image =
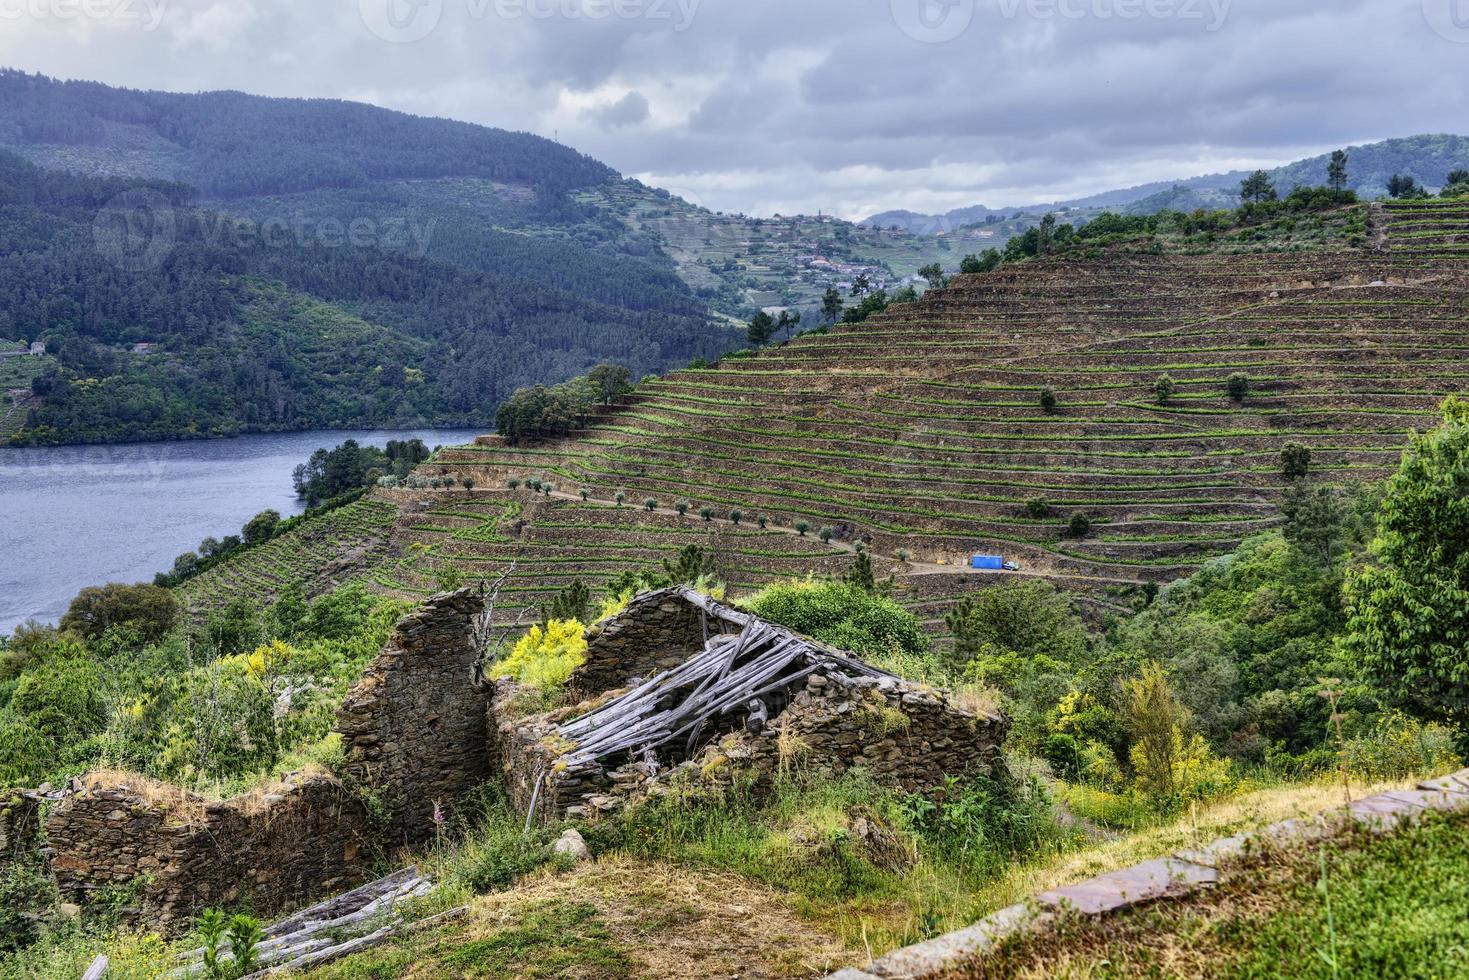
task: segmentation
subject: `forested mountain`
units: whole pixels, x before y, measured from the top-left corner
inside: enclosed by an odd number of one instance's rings
[[[483,272],[378,246],[259,235],[257,227],[197,206],[195,191],[179,184],[70,176],[45,172],[10,154],[0,154],[0,338],[45,341],[57,364],[33,383],[42,401],[14,442],[118,441],[330,426],[487,423],[500,399],[521,385],[568,377],[611,358],[638,374],[729,347],[692,301],[655,310],[598,303],[549,284]],[[120,221],[136,241],[114,240]]]
[[[578,196],[620,181],[615,170],[542,137],[328,100],[268,99],[230,92],[190,95],[134,91],[0,70],[0,340],[44,340],[55,362],[33,386],[41,401],[13,442],[117,441],[323,426],[489,424],[499,401],[520,385],[561,381],[611,359],[640,376],[736,347],[734,335],[718,327],[657,242]]]
[[[540,137],[440,119],[430,119],[345,101],[264,98],[236,92],[188,94],[126,90],[86,81],[61,81],[17,71],[0,70],[0,145],[24,148],[36,162],[90,162],[94,171],[114,175],[164,177],[190,183],[208,196],[229,198],[331,187],[353,187],[387,179],[469,176],[532,186],[548,197],[615,178],[614,170],[584,155]]]

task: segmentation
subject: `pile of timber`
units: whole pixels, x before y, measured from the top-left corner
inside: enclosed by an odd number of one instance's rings
[[[559,782],[565,785],[602,774],[610,762],[663,757],[664,762],[690,758],[703,739],[732,728],[728,717],[744,713],[747,727],[756,732],[783,709],[787,701],[816,672],[840,678],[896,678],[890,674],[752,615],[738,635],[717,636],[707,642],[701,652],[594,711],[558,727],[556,733],[575,747],[559,760]]]
[[[402,904],[432,891],[432,883],[420,875],[417,867],[412,866],[292,915],[264,929],[264,938],[256,947],[257,971],[248,975],[250,979],[312,967],[383,944],[393,938],[428,929],[463,916],[468,909],[460,908],[423,920],[409,922],[404,918]],[[203,947],[180,955],[183,964],[169,975],[175,978],[191,977],[205,972]],[[227,943],[219,950],[219,960],[233,959]]]

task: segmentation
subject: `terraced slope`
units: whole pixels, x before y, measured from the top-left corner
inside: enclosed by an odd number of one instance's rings
[[[193,578],[175,590],[181,604],[197,615],[221,607],[238,598],[247,598],[264,605],[274,601],[291,584],[298,583],[313,596],[337,586],[384,561],[397,510],[388,500],[366,499],[306,520],[301,526]]]
[[[1469,203],[1417,203],[1381,207],[1375,218],[1380,248],[1240,255],[1163,255],[1119,253],[1006,267],[986,276],[962,277],[916,304],[709,370],[679,372],[649,385],[578,438],[536,447],[507,447],[493,440],[445,455],[440,466],[496,487],[512,476],[542,475],[569,489],[585,485],[596,500],[656,498],[767,516],[787,528],[799,520],[838,527],[840,539],[869,541],[877,555],[912,552],[917,580],[980,550],[1016,556],[1027,570],[1067,578],[1122,599],[1131,584],[1178,577],[1277,521],[1282,448],[1293,442],[1311,448],[1313,473],[1326,479],[1376,478],[1395,464],[1410,428],[1428,424],[1440,398],[1465,386],[1466,277],[1457,243],[1469,227]],[[1237,403],[1225,383],[1236,372],[1248,374],[1252,393]],[[1158,405],[1152,385],[1165,372],[1176,381],[1176,395]],[[1077,512],[1093,521],[1092,533],[1072,539],[1065,527]],[[1052,414],[1040,408],[1040,391],[1052,387],[1060,404]],[[1026,504],[1040,500],[1050,509],[1037,517]]]
[[[505,447],[495,436],[440,455],[424,471],[474,477],[476,490],[379,492],[373,535],[351,565],[381,588],[408,597],[455,581],[513,573],[498,611],[503,626],[529,616],[575,578],[597,589],[626,568],[653,567],[695,542],[717,555],[717,570],[736,590],[795,575],[840,573],[852,563],[856,542],[869,544],[880,574],[897,576],[900,597],[942,638],[945,609],[973,588],[1039,575],[1074,593],[1091,616],[1129,612],[1144,582],[1173,580],[1279,521],[1282,449],[1293,442],[1310,448],[1317,479],[1379,479],[1396,465],[1410,428],[1430,426],[1442,397],[1468,387],[1469,275],[1455,248],[1469,228],[1469,201],[1375,206],[1370,248],[1231,255],[1155,255],[1146,250],[1004,267],[826,336],[807,336],[758,356],[652,381],[576,438],[533,446]],[[228,566],[188,587],[213,602],[242,591],[262,598],[298,570],[295,552],[277,560],[262,549],[251,568]],[[1020,573],[971,572],[962,565],[975,552],[1001,553],[1022,563]],[[559,486],[552,497],[506,488],[509,479],[535,476]],[[1225,384],[1235,372],[1249,375],[1250,394],[1236,402]],[[1153,384],[1165,371],[1177,385],[1166,405],[1156,401]],[[1093,522],[1083,538],[1067,532],[1075,513]],[[1059,403],[1045,412],[1039,393],[1049,386]],[[314,553],[323,539],[279,547]],[[836,531],[829,545],[815,534],[823,526]]]

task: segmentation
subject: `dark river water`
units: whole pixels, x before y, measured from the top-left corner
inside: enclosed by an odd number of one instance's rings
[[[229,440],[37,449],[0,449],[0,634],[29,619],[54,623],[80,588],[111,582],[149,581],[204,538],[236,534],[250,517],[269,507],[289,516],[302,510],[292,488],[291,471],[317,449],[336,445],[348,438],[380,447],[391,439],[421,438],[428,446],[465,444],[479,433],[463,430],[425,430],[405,432],[318,432],[247,436]]]

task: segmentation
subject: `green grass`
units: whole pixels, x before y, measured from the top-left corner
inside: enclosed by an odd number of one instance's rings
[[[1276,855],[1261,864],[1243,867],[1214,890],[1182,902],[1167,902],[1100,921],[1067,920],[1056,933],[1007,943],[996,956],[956,973],[955,977],[1086,977],[1090,978],[1191,977],[1294,980],[1352,978],[1451,978],[1469,975],[1469,824],[1469,816],[1430,817],[1420,826],[1377,839],[1359,836]]]

